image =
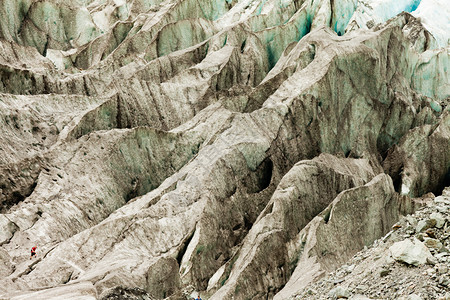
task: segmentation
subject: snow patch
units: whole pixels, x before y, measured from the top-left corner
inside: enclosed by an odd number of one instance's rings
[[[207,290],[211,289],[217,285],[218,285],[219,281],[221,277],[224,273],[225,272],[225,268],[226,264],[222,265],[210,279],[208,283],[208,287]]]
[[[109,15],[110,15],[112,11],[107,11],[106,9],[104,10],[93,13],[92,17],[93,19],[93,21],[98,28],[99,28],[104,32],[108,31],[109,29]]]
[[[395,16],[403,11],[411,12],[416,9],[420,2],[420,0],[398,0],[394,1],[390,0],[376,0],[369,2],[363,1],[359,1],[355,12],[353,16],[348,23],[350,23],[354,20],[358,24],[360,28],[370,28],[377,24],[383,23],[389,19]]]
[[[450,38],[450,5],[448,5],[448,0],[398,0],[394,1],[390,0],[377,0],[368,2],[359,0],[357,8],[351,19],[349,20],[346,31],[351,31],[354,27],[355,22],[359,28],[369,29],[378,24],[382,23],[404,11],[408,12],[420,20],[424,26],[435,38],[439,47],[448,47]]]
[[[450,44],[450,3],[446,0],[422,0],[420,4],[416,10],[411,14],[419,19],[424,26],[435,38],[440,48],[441,47],[448,47]]]
[[[76,49],[72,49],[72,51],[64,51],[52,49],[48,49],[46,54],[46,58],[48,58],[53,63],[57,70],[63,71],[64,70],[72,66],[71,60],[68,56],[73,53],[76,52]]]
[[[410,191],[410,189],[409,185],[403,184],[402,183],[401,190],[401,195],[409,195]]]
[[[114,4],[119,7],[124,5],[126,4],[126,0],[113,0]]]

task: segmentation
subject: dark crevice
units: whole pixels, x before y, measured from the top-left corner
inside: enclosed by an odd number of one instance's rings
[[[258,193],[267,188],[270,184],[272,178],[273,168],[273,163],[270,158],[266,158],[257,168],[257,169],[246,178],[245,179],[244,183],[249,193]]]
[[[8,186],[4,185],[3,191],[3,195],[5,199],[0,205],[0,213],[4,213],[10,209],[13,206],[23,201],[32,194],[37,185],[37,180],[39,172],[32,180],[31,184],[25,187],[22,187],[18,190],[8,191]],[[17,186],[11,180],[9,187],[11,189]]]
[[[273,169],[273,161],[268,158],[264,160],[259,169],[260,175],[259,179],[258,184],[259,191],[261,191],[268,187],[271,181]]]
[[[331,28],[333,28],[333,24],[332,26],[333,21],[337,21],[333,19],[333,14],[335,10],[335,7],[334,0],[330,0],[330,20],[328,26]]]
[[[71,272],[70,273],[67,279],[63,280],[62,283],[63,284],[65,284],[69,282],[72,278],[74,272],[73,271]]]
[[[239,223],[233,227],[232,230],[235,231],[240,230],[242,228],[242,224],[240,223]]]
[[[241,50],[241,53],[244,53],[244,50],[246,45],[246,41],[245,39],[241,45],[241,49],[240,47]]]
[[[191,241],[194,235],[195,231],[195,230],[191,232],[191,233],[185,240],[182,244],[176,258],[178,265],[181,266],[182,259],[184,255],[186,252],[187,248]]]
[[[42,54],[45,58],[47,54],[48,45],[49,43],[49,36],[47,33],[46,37],[46,41],[44,45],[44,48]]]
[[[247,232],[248,233],[252,227],[253,226],[253,222],[251,222],[251,219],[250,221],[248,215],[244,215],[244,219],[243,217],[245,232]]]
[[[448,168],[446,173],[443,177],[437,184],[436,186],[432,191],[435,196],[440,196],[445,188],[450,186],[450,168]]]
[[[121,110],[121,105],[120,100],[121,102],[119,95],[116,95],[117,106],[117,110],[116,123],[119,128],[123,127],[122,126],[123,118]]]
[[[351,149],[349,149],[345,151],[344,154],[345,158],[349,158],[351,153]]]
[[[57,244],[53,246],[48,250],[47,251],[43,256],[42,259],[45,260],[45,259],[52,251],[52,250],[56,248],[59,244]]]
[[[400,152],[399,148],[395,145],[388,149],[386,154],[386,158],[383,160],[382,165],[384,172],[392,178],[395,191],[400,194],[402,183],[402,177],[404,166]]]
[[[402,166],[398,173],[390,174],[391,177],[393,181],[394,190],[398,193],[400,193],[402,184],[402,181],[401,174],[403,170],[403,168]]]
[[[323,219],[326,225],[329,222],[331,214],[332,208],[331,206],[325,210],[323,214]]]
[[[142,188],[140,179],[136,177],[134,178],[132,178],[130,184],[131,189],[130,190],[125,197],[125,202],[127,202],[134,198],[138,197],[140,193],[139,192]]]
[[[36,265],[43,259],[39,258],[38,258],[29,265],[23,272],[19,273],[16,277],[12,279],[13,281],[13,283],[16,279],[29,274],[34,270]]]
[[[124,107],[123,106],[121,97],[118,93],[117,98],[117,122],[117,127],[123,129],[132,127],[128,118],[127,114],[123,112]]]

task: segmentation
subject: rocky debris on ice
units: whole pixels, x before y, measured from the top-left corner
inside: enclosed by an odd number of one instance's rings
[[[389,249],[393,258],[397,261],[416,266],[424,264],[432,257],[430,252],[426,246],[421,242],[414,237],[414,241],[406,240],[394,243]]]
[[[335,299],[346,290],[345,298],[352,299],[439,299],[445,300],[450,298],[450,187],[446,187],[441,196],[429,198],[425,206],[413,214],[402,217],[388,234],[357,254],[344,265],[303,290],[291,299]],[[416,230],[418,224],[423,222],[434,225],[426,230]],[[436,217],[445,224],[435,222]],[[440,244],[438,248],[433,247],[436,243]],[[435,243],[426,243],[426,241],[435,241]]]
[[[308,224],[299,234],[297,242],[301,246],[297,265],[290,279],[284,288],[276,295],[273,299],[285,299],[296,289],[298,290],[305,287],[310,283],[342,264],[366,245],[370,244],[376,239],[386,233],[399,217],[401,203],[393,188],[391,179],[383,174],[379,174],[368,183],[363,186],[353,188],[342,192],[334,199],[332,203]],[[340,290],[336,290],[339,294],[346,295]]]
[[[351,295],[351,293],[346,289],[341,286],[337,286],[336,288],[332,289],[328,295],[330,296],[328,297],[339,299],[345,298],[346,299],[350,297]]]

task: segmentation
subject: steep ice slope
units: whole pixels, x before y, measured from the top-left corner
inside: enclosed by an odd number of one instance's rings
[[[350,30],[356,26],[358,28],[371,28],[376,25],[381,24],[403,11],[408,12],[420,20],[425,27],[433,36],[437,43],[432,43],[431,48],[443,48],[449,47],[450,31],[450,9],[446,0],[401,0],[397,1],[383,0],[376,0],[374,1],[358,1],[358,5],[354,13],[347,26],[347,30]]]
[[[416,10],[412,13],[415,17],[419,18],[421,22],[425,27],[429,31],[430,31],[435,38],[440,48],[441,47],[449,47],[450,43],[450,9],[449,5],[445,1],[439,0],[422,0]]]
[[[362,1],[358,2],[358,6],[353,18],[360,27],[365,28],[370,28],[377,24],[381,24],[400,13],[400,12],[405,11],[410,13],[416,10],[421,1],[422,0],[402,0],[398,1],[380,0],[373,1]]]
[[[300,288],[295,281],[304,276],[305,262],[316,260],[308,281],[334,268],[366,244],[386,232],[400,214],[414,210],[414,198],[430,191],[440,193],[447,184],[450,165],[448,93],[448,49],[438,49],[434,36],[414,16],[404,12],[385,22],[391,12],[379,10],[367,17],[382,23],[369,29],[356,29],[360,1],[224,1],[176,0],[156,1],[74,1],[44,1],[2,2],[2,15],[15,11],[2,25],[4,55],[0,56],[1,95],[0,206],[0,294],[6,298],[27,299],[52,296],[96,299],[112,297],[121,291],[140,297],[183,299],[193,291],[201,291],[204,298],[282,298]],[[350,225],[358,232],[354,242],[351,234],[336,236],[335,247],[327,247],[326,236]],[[34,17],[57,10],[39,24],[41,30],[31,30]],[[39,244],[39,259],[29,261],[28,247]],[[350,214],[347,207],[355,202],[361,214]],[[410,2],[400,0],[398,10],[410,7]],[[371,232],[356,230],[361,222],[367,225]],[[71,43],[66,37],[79,33],[80,39]],[[362,200],[374,196],[373,207]],[[80,14],[90,22],[75,22]],[[318,244],[305,236],[321,238]],[[66,20],[67,11],[74,13]]]

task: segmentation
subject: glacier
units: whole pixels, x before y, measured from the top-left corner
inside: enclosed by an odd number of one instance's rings
[[[0,2],[0,246],[0,299],[113,299],[127,294],[133,300],[163,299],[176,300],[202,295],[205,299],[288,299],[303,291],[327,273],[334,271],[359,251],[387,233],[402,215],[414,213],[432,193],[439,196],[449,184],[450,152],[449,8],[444,0],[212,0],[4,0]],[[29,247],[38,245],[38,259],[29,259]],[[435,299],[445,294],[435,291]]]

